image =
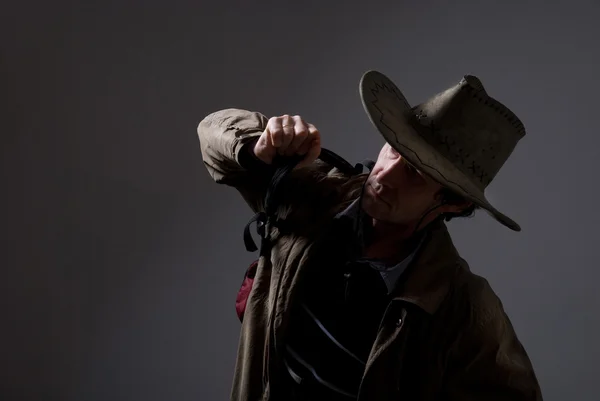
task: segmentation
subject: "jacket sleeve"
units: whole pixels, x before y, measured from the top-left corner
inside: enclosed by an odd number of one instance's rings
[[[494,401],[542,401],[541,390],[531,362],[499,300],[489,287],[476,302],[471,302],[469,321],[470,322],[456,341],[450,359],[452,367],[446,381],[444,399],[455,401],[474,401],[479,400]]]
[[[199,124],[197,129],[203,161],[210,175],[216,183],[228,185],[238,190],[249,205],[255,212],[261,210],[265,192],[272,174],[271,167],[254,157],[249,147],[265,130],[268,120],[265,116],[257,112],[231,108],[214,112],[205,117]]]

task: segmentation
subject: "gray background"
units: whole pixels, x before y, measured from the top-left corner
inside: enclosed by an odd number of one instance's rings
[[[234,298],[251,255],[243,247],[241,231],[251,213],[234,190],[214,185],[202,164],[195,127],[206,114],[225,107],[247,108],[271,115],[297,112],[321,129],[324,145],[354,162],[374,156],[383,142],[364,114],[358,95],[358,80],[366,69],[377,69],[391,76],[413,104],[457,82],[467,72],[480,76],[490,94],[509,105],[524,121],[529,132],[489,189],[489,199],[523,226],[523,233],[513,233],[483,213],[450,225],[456,244],[475,272],[487,277],[501,298],[536,368],[546,400],[598,400],[600,337],[598,275],[595,248],[598,244],[597,129],[599,81],[598,76],[600,4],[596,0],[547,4],[522,1],[432,2],[284,2],[151,2],[131,1],[24,1],[3,6],[0,16],[0,77],[2,164],[0,398],[4,400],[227,400],[240,326],[234,313]]]

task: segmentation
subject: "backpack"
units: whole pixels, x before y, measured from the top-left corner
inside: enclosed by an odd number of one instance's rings
[[[277,157],[273,162],[275,170],[268,188],[265,195],[264,204],[264,211],[255,214],[246,225],[244,229],[244,243],[247,251],[252,252],[259,250],[259,256],[266,256],[268,252],[269,246],[266,236],[265,228],[268,219],[274,216],[277,204],[280,196],[277,190],[285,178],[303,158],[295,155],[295,157]],[[375,162],[371,160],[366,160],[353,166],[347,161],[335,153],[327,149],[322,148],[318,159],[338,169],[349,176],[354,176],[363,173],[364,167],[370,171],[373,167]],[[258,264],[259,259],[255,259],[247,268],[241,285],[236,296],[235,307],[238,318],[242,323],[248,298],[252,288]],[[256,245],[253,239],[250,230],[250,226],[255,222],[257,232],[260,237],[260,250]]]

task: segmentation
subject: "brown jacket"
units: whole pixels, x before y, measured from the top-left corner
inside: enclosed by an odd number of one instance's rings
[[[517,337],[500,301],[485,279],[472,273],[455,248],[444,223],[440,222],[431,229],[427,239],[387,308],[369,358],[359,391],[358,401],[420,400],[542,400],[541,392],[529,358]],[[355,199],[366,176],[348,177],[320,162],[315,162],[313,166],[296,170],[290,178],[278,214],[285,225],[268,226],[267,231],[273,245],[269,258],[261,258],[242,324],[231,398],[235,401],[281,400],[281,351],[290,309],[301,273],[310,267],[331,218]],[[259,113],[235,109],[225,109],[209,115],[199,124],[198,131],[204,163],[215,182],[235,187],[254,211],[260,210],[269,179],[268,174],[254,170],[244,160],[245,145],[262,134],[268,119]]]

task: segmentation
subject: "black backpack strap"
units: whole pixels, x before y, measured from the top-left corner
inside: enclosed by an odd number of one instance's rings
[[[281,195],[281,191],[277,191],[285,177],[292,171],[303,158],[302,156],[285,157],[277,156],[273,161],[273,166],[275,170],[272,177],[263,202],[264,212],[260,212],[254,215],[246,225],[244,229],[244,241],[247,251],[252,252],[258,250],[250,231],[251,224],[257,222],[257,231],[261,239],[261,245],[260,254],[262,255],[265,251],[265,243],[266,233],[265,228],[268,217],[273,215],[280,200]]]
[[[370,159],[365,159],[363,162],[364,164],[367,168],[370,173],[373,169],[376,163],[376,162]]]
[[[359,172],[356,174],[359,174],[363,172],[364,168],[367,168],[368,172],[372,171],[373,168],[376,162],[370,159],[366,159],[361,163],[357,163],[355,167],[355,169]]]
[[[337,168],[345,174],[352,175],[358,174],[356,167],[351,165],[350,163],[340,156],[332,151],[324,148],[322,148],[320,154],[318,158],[324,162],[332,166]]]
[[[247,251],[252,252],[256,251],[258,249],[253,239],[250,231],[250,227],[252,223],[257,222],[257,231],[262,239],[265,235],[266,213],[262,212],[259,212],[252,217],[246,225],[244,229],[244,243]]]
[[[269,217],[274,215],[278,204],[280,203],[282,191],[279,191],[281,184],[303,158],[302,156],[284,157],[279,156],[274,159],[273,164],[275,170],[265,196],[264,203],[264,212],[260,212],[252,217],[245,227],[244,232],[244,241],[246,249],[250,252],[254,252],[258,249],[252,237],[250,230],[250,225],[255,222],[257,223],[257,231],[261,239],[261,245],[260,254],[263,255],[266,250],[265,242],[266,234],[265,226]],[[337,154],[323,147],[318,158],[324,162],[332,166],[337,168],[344,173],[351,176],[362,174],[364,166],[370,171],[375,163],[370,160],[366,160],[353,166],[343,158]]]

